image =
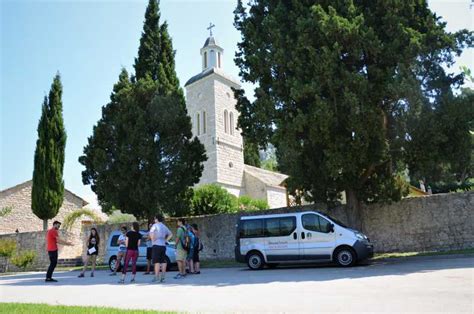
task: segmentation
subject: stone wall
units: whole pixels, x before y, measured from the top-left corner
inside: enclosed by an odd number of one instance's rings
[[[362,215],[363,232],[374,242],[376,252],[399,252],[443,250],[474,248],[474,192],[451,194],[441,194],[423,197],[406,199],[396,203],[371,205],[363,206]],[[236,230],[235,226],[240,216],[244,215],[295,212],[314,210],[325,212],[344,223],[347,223],[347,214],[344,206],[329,209],[322,205],[306,205],[308,206],[275,209],[251,213],[228,214],[194,217],[188,219],[188,223],[197,223],[200,228],[204,249],[201,254],[202,260],[217,259],[234,259],[234,250]],[[111,230],[118,230],[119,225],[99,226],[99,233],[102,239],[106,239]],[[175,233],[176,231],[176,219],[169,219],[164,223]],[[105,249],[105,241],[102,241],[101,248],[102,254]]]
[[[0,239],[12,239],[16,240],[17,246],[17,251],[32,250],[36,253],[36,258],[34,264],[29,268],[34,269],[46,269],[49,265],[49,257],[46,248],[46,231],[34,231],[36,232],[31,232],[7,234],[0,235]],[[66,246],[58,245],[59,251],[58,259],[75,258],[79,255],[80,257],[81,244],[81,240],[78,233],[73,233],[62,230],[60,230],[60,237],[76,244],[73,246]],[[5,260],[3,257],[0,261],[0,272],[5,269]],[[14,272],[17,268],[10,264],[9,270]]]

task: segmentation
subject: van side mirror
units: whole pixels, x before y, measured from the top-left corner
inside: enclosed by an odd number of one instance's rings
[[[330,233],[334,232],[334,224],[329,224],[328,227],[328,233]]]

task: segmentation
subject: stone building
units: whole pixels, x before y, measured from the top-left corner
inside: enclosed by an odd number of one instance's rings
[[[244,164],[243,149],[243,139],[240,131],[237,127],[237,121],[239,114],[235,107],[236,103],[232,89],[241,89],[238,81],[224,72],[223,67],[223,57],[224,49],[220,47],[211,32],[200,51],[202,66],[202,71],[188,80],[185,85],[187,111],[192,120],[194,136],[198,137],[205,147],[208,159],[204,164],[204,171],[198,186],[204,184],[217,183],[236,196],[247,195],[251,197],[266,200],[271,208],[287,206],[287,191],[283,183],[287,176],[282,174],[250,166]]]
[[[39,231],[43,230],[43,221],[33,214],[31,207],[31,199],[32,181],[30,180],[13,187],[0,191],[0,208],[10,207],[11,211],[5,216],[0,218],[0,234],[15,233],[17,229],[19,232],[26,232]],[[87,205],[88,203],[83,199],[65,188],[64,196],[64,200],[57,216],[49,221],[48,229],[52,226],[52,222],[55,220],[63,221],[65,216],[70,213]]]

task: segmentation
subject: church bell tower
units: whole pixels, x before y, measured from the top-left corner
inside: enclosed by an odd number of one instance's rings
[[[246,192],[242,191],[243,181],[244,164],[243,149],[243,141],[240,130],[236,128],[239,114],[235,107],[236,103],[232,89],[241,89],[238,81],[225,73],[223,69],[223,57],[224,49],[220,47],[212,32],[213,25],[209,25],[210,34],[200,51],[202,67],[202,71],[188,80],[185,85],[186,93],[186,104],[188,113],[191,118],[193,127],[193,135],[198,137],[205,147],[208,159],[204,164],[204,170],[198,186],[204,184],[217,183],[225,188],[234,195],[238,196]]]

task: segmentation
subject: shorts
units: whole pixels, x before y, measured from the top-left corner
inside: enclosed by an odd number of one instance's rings
[[[192,259],[194,263],[200,262],[199,254],[199,250],[194,250],[194,253]]]
[[[184,249],[178,248],[176,250],[176,260],[179,261],[185,261],[187,259],[187,255],[188,253]]]
[[[166,263],[166,247],[164,246],[153,245],[152,250],[152,263],[154,264],[161,263]]]
[[[146,255],[146,259],[149,260],[153,259],[152,258],[152,247],[147,247]]]

